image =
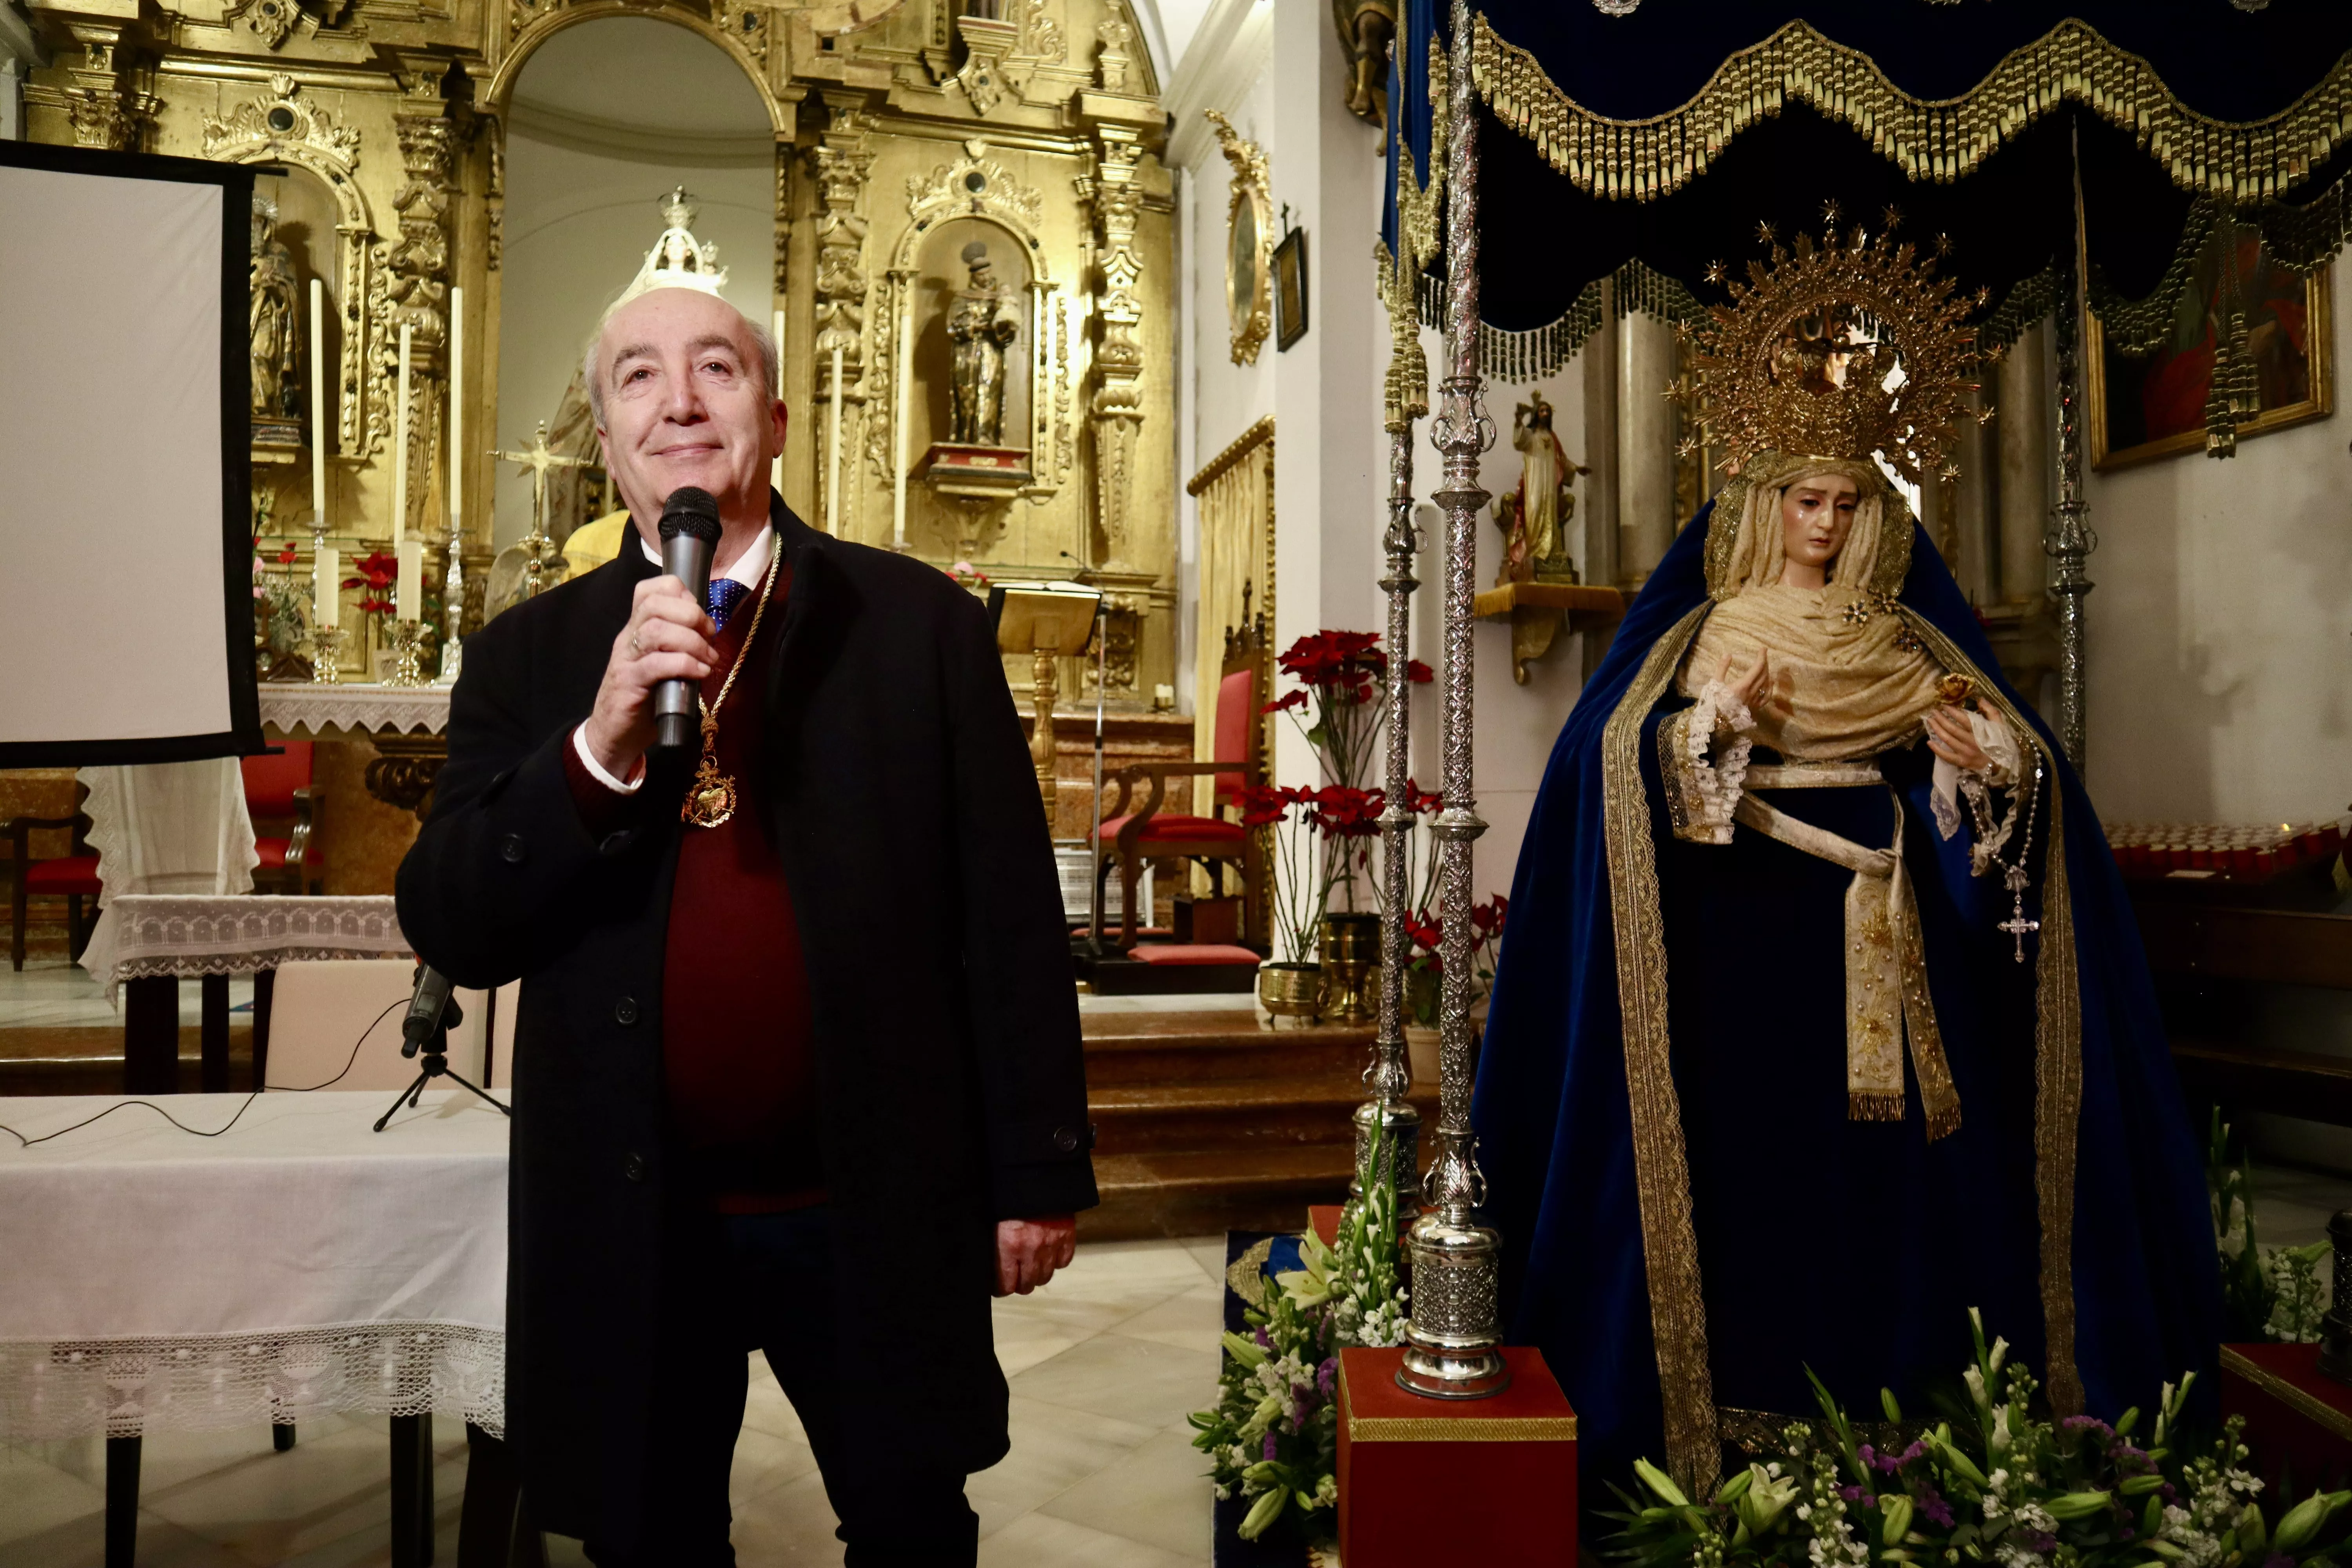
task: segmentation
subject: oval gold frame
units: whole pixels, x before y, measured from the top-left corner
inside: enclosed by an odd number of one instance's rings
[[[1243,365],[1253,365],[1272,331],[1272,260],[1274,219],[1266,160],[1261,146],[1240,136],[1225,115],[1213,108],[1202,111],[1215,128],[1221,147],[1232,168],[1225,252],[1226,296],[1233,363]],[[1244,261],[1237,264],[1242,216],[1246,210],[1255,233]],[[1242,277],[1242,266],[1247,266],[1248,277]]]

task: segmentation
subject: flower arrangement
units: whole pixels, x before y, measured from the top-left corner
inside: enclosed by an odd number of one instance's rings
[[[2263,1483],[2243,1468],[2242,1419],[2232,1416],[2217,1442],[2193,1452],[2178,1430],[2194,1374],[2163,1388],[2146,1448],[2132,1443],[2142,1413],[2129,1410],[2112,1426],[2085,1415],[2051,1422],[2029,1413],[2037,1383],[1998,1338],[1987,1348],[1979,1315],[1970,1310],[1976,1360],[1962,1372],[1970,1408],[1955,1421],[1920,1427],[1900,1448],[1858,1442],[1851,1421],[1816,1379],[1814,1386],[1826,1420],[1787,1426],[1780,1460],[1751,1464],[1700,1502],[1645,1459],[1634,1467],[1648,1501],[1614,1487],[1624,1510],[1607,1514],[1624,1526],[1604,1544],[1614,1561],[1642,1568],[1864,1568],[1870,1563],[1977,1565],[2023,1568],[2289,1568],[2329,1559],[2350,1544],[2329,1528],[2352,1491],[2312,1494],[2271,1524],[2255,1499]],[[1891,1391],[1881,1394],[1886,1417],[1899,1431],[1904,1418]]]
[[[1406,930],[1413,951],[1407,965],[1405,1002],[1411,1023],[1423,1027],[1436,1026],[1443,988],[1442,927],[1435,915],[1433,895],[1423,899],[1417,911],[1406,917]],[[1474,994],[1482,997],[1493,984],[1495,958],[1509,906],[1507,898],[1498,893],[1471,908],[1472,945],[1470,950]]]
[[[2250,1163],[2241,1152],[2233,1160],[2231,1131],[2216,1108],[2212,1115],[2207,1158],[2207,1176],[2221,1264],[2225,1342],[2315,1342],[2320,1336],[2322,1321],[2330,1304],[2327,1287],[2317,1278],[2317,1265],[2332,1248],[2328,1241],[2285,1248],[2257,1246],[2252,1211]]]
[[[1286,714],[1310,745],[1329,784],[1359,797],[1378,801],[1378,791],[1365,788],[1387,722],[1385,700],[1391,664],[1376,633],[1324,630],[1300,638],[1277,658],[1277,668],[1298,683],[1262,710]],[[1369,844],[1349,845],[1333,837],[1326,841],[1326,858],[1334,864],[1328,881],[1353,909],[1357,873],[1370,865]],[[1407,659],[1407,679],[1413,684],[1428,684],[1433,674],[1422,661]],[[1362,838],[1377,832],[1378,804],[1373,805]]]
[[[1366,840],[1377,835],[1384,800],[1383,792],[1335,784],[1318,789],[1282,785],[1248,785],[1237,795],[1244,826],[1272,829],[1276,945],[1289,962],[1302,963],[1312,961],[1318,931],[1338,884],[1346,853],[1332,853],[1329,847]]]
[[[1217,1497],[1254,1499],[1238,1531],[1244,1540],[1255,1540],[1286,1516],[1309,1534],[1331,1535],[1337,1495],[1337,1352],[1349,1346],[1390,1346],[1402,1342],[1406,1296],[1399,1282],[1398,1210],[1393,1184],[1367,1180],[1365,1199],[1345,1210],[1333,1247],[1326,1247],[1311,1229],[1300,1237],[1301,1269],[1272,1276],[1265,1310],[1245,1312],[1252,1332],[1224,1334],[1219,1405],[1190,1415],[1194,1447],[1209,1456]],[[1370,1168],[1382,1170],[1381,1142],[1376,1139]]]
[[[272,656],[271,664],[294,656],[301,644],[304,627],[311,613],[308,585],[298,581],[290,570],[299,557],[295,543],[288,540],[265,562],[261,552],[267,547],[257,539],[253,567],[254,593],[264,648]],[[271,561],[282,570],[274,572],[268,569]]]
[[[395,554],[382,551],[374,551],[352,563],[356,575],[345,578],[340,585],[344,589],[360,588],[364,591],[357,607],[363,613],[390,614],[394,610],[394,593],[397,582],[398,563]]]
[[[968,560],[959,560],[946,568],[946,573],[961,585],[984,593],[991,587],[991,580],[987,574]]]

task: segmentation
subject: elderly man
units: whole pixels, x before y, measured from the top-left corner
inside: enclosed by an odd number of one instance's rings
[[[400,918],[420,954],[466,985],[524,979],[516,1046],[508,1426],[536,1522],[583,1538],[599,1565],[730,1563],[728,1481],[752,1349],[763,1351],[806,1429],[852,1564],[971,1563],[978,1529],[962,1482],[1005,1454],[1007,1388],[992,1353],[989,1297],[1040,1285],[1072,1257],[1073,1212],[1095,1202],[1076,1013],[1058,890],[1024,740],[982,607],[937,570],[811,531],[765,485],[786,428],[772,341],[712,292],[656,287],[610,311],[585,367],[604,454],[645,545],[492,621],[468,645],[434,811],[399,873]],[[654,521],[683,485],[717,497],[723,522],[708,605],[659,569]],[[700,684],[701,755],[652,752],[654,688],[679,676]]]

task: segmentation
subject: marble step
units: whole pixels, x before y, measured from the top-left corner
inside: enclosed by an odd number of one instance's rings
[[[1297,1232],[1304,1223],[1308,1205],[1343,1203],[1351,1175],[1352,1148],[1347,1143],[1266,1147],[1247,1152],[1207,1151],[1096,1155],[1095,1165],[1100,1205],[1077,1216],[1081,1241],[1213,1234],[1231,1229]],[[1425,1170],[1429,1152],[1424,1141],[1422,1163]]]
[[[1369,1026],[1324,1025],[1274,1027],[1251,1010],[1236,1009],[1185,1013],[1088,1014],[1082,1023],[1089,1089],[1116,1085],[1295,1077],[1318,1074],[1360,1072],[1367,1062],[1375,1031]]]
[[[1251,1151],[1262,1148],[1353,1142],[1353,1110],[1368,1097],[1355,1071],[1149,1084],[1115,1084],[1089,1088],[1089,1115],[1096,1124],[1097,1156],[1170,1151]],[[1412,1096],[1427,1121],[1435,1118],[1437,1098],[1433,1092]]]

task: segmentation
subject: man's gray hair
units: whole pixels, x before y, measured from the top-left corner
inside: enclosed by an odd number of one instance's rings
[[[602,313],[597,329],[589,341],[583,362],[583,376],[595,426],[600,431],[605,426],[603,407],[604,390],[598,360],[604,329],[624,306],[644,296],[625,294],[615,298]],[[762,383],[772,397],[780,395],[780,348],[772,331],[737,309],[735,312],[753,340]]]

